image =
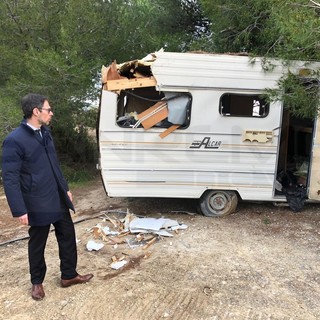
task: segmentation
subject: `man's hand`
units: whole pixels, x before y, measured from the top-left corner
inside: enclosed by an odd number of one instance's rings
[[[73,201],[73,199],[71,191],[67,191],[67,195],[68,195],[71,202]]]
[[[24,225],[28,225],[29,224],[28,219],[28,215],[27,213],[19,217],[18,218],[19,222]]]

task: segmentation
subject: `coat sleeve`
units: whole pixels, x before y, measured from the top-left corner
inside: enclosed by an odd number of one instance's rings
[[[15,140],[11,138],[7,138],[3,143],[2,150],[2,176],[5,194],[6,194],[7,200],[13,216],[18,217],[27,213],[27,210],[22,194],[20,182],[20,174],[22,166],[23,160],[23,148]]]

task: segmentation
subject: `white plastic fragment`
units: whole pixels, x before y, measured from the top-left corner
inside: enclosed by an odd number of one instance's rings
[[[93,251],[93,250],[97,251],[101,249],[103,246],[104,248],[104,244],[95,242],[96,241],[90,240],[88,241],[86,246],[88,251]]]
[[[119,233],[120,232],[110,230],[109,226],[104,226],[106,227],[102,228],[102,232],[103,231],[105,235],[118,235]]]
[[[126,264],[127,264],[127,261],[125,260],[120,260],[122,261],[118,261],[111,263],[111,268],[116,270],[121,268],[122,267]]]
[[[169,229],[174,230],[181,230],[179,229],[184,230],[188,228],[188,226],[184,224],[182,224],[180,225],[173,226]]]

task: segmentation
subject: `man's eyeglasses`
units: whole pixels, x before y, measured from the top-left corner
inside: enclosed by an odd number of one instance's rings
[[[53,108],[43,108],[39,109],[40,111],[45,110],[49,113],[54,111],[51,109]]]

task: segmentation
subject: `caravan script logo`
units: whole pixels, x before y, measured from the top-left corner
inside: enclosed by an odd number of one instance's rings
[[[197,140],[193,141],[190,147],[189,148],[199,149],[202,147],[205,149],[218,149],[220,146],[222,142],[220,141],[211,140],[211,138],[209,137],[204,137],[202,141]]]

